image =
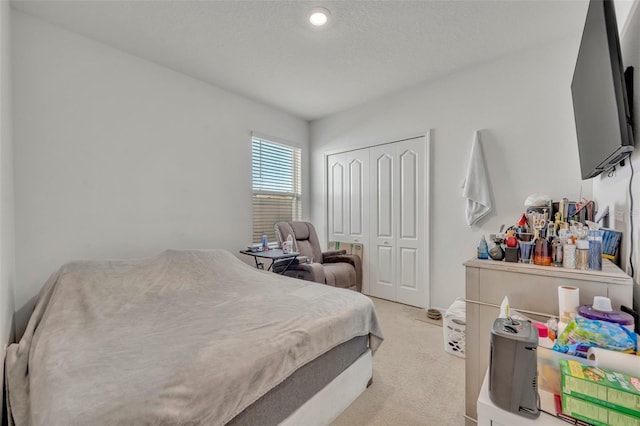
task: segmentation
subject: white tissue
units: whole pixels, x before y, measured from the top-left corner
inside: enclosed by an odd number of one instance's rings
[[[510,310],[509,301],[507,296],[505,296],[501,304],[499,318],[506,318],[510,317]]]

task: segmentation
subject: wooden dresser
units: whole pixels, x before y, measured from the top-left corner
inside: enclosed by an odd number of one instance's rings
[[[580,304],[592,304],[594,295],[610,297],[614,309],[619,309],[621,304],[633,307],[633,279],[611,262],[603,259],[603,271],[579,270],[486,260],[472,258],[464,263],[466,270],[466,313],[465,408],[466,424],[473,425],[477,418],[476,403],[489,362],[490,342],[490,332],[494,319],[499,315],[499,308],[504,296],[508,296],[511,308],[519,311],[532,319],[544,321],[551,316],[558,317],[558,287],[564,285],[578,287],[580,291]]]

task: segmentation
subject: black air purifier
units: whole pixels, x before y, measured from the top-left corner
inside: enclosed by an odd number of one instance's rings
[[[540,414],[538,406],[537,371],[537,353],[538,335],[537,330],[529,321],[520,321],[509,318],[499,318],[494,321],[491,333],[491,347],[489,373],[489,395],[492,402],[498,407],[507,411],[529,418],[537,418]]]

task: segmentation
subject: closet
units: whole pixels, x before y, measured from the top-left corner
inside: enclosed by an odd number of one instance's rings
[[[424,308],[428,306],[428,210],[428,136],[414,138],[331,155],[327,156],[327,212],[328,238],[330,242],[358,243],[363,245],[363,292],[372,296]]]

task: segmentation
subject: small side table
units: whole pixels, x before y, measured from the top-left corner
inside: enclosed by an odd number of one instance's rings
[[[264,270],[264,263],[258,260],[258,258],[263,259],[270,259],[271,263],[266,270],[271,270],[275,262],[279,260],[288,260],[287,265],[278,273],[283,274],[300,254],[301,253],[295,252],[290,252],[285,254],[281,249],[271,249],[265,251],[253,252],[249,250],[241,250],[240,253],[250,256],[253,256],[256,264],[256,268]]]

